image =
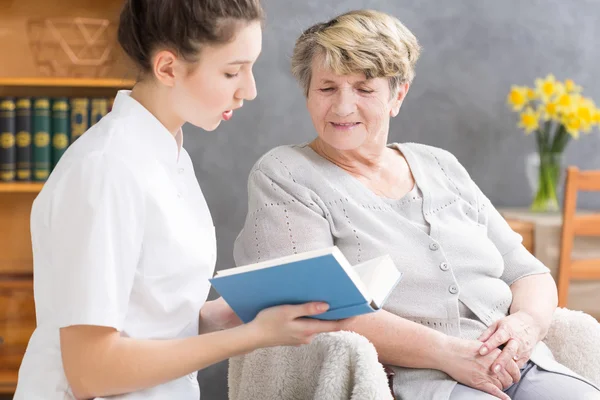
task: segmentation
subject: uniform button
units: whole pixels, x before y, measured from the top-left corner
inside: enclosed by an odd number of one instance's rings
[[[185,168],[179,168],[178,171],[179,174],[183,174],[185,170],[183,169]]]
[[[435,251],[439,249],[439,245],[436,243],[431,243],[429,246],[430,250]]]
[[[455,285],[450,285],[449,290],[450,293],[453,294],[457,294],[458,292],[458,287]]]
[[[449,267],[448,263],[444,262],[443,261],[440,265],[440,269],[444,271],[446,271],[450,268]]]

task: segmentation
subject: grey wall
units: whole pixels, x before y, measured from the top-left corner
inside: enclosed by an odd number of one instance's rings
[[[528,206],[530,193],[524,171],[524,155],[535,149],[533,137],[526,137],[516,126],[516,116],[504,103],[511,84],[532,85],[534,78],[553,72],[560,79],[571,78],[585,87],[584,93],[600,102],[600,26],[595,21],[600,15],[600,0],[370,0],[266,0],[264,4],[268,15],[263,42],[263,52],[254,69],[259,95],[214,132],[208,133],[186,126],[185,145],[195,163],[196,173],[212,211],[218,238],[218,269],[232,267],[232,244],[243,223],[247,207],[246,180],[250,168],[262,154],[277,145],[308,141],[315,135],[301,93],[289,72],[289,61],[295,40],[305,27],[351,9],[372,8],[394,14],[416,35],[424,49],[417,67],[417,76],[399,116],[392,123],[389,141],[415,141],[441,147],[453,152],[496,206]],[[582,168],[600,168],[600,135],[596,131],[569,145],[566,161]],[[226,362],[199,373],[203,399],[226,399]],[[584,197],[583,206],[600,206],[600,198]]]

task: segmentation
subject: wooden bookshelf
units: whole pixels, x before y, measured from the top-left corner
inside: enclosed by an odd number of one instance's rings
[[[110,45],[105,40],[116,40],[115,29],[124,0],[48,0],[6,1],[0,0],[0,21],[3,37],[0,47],[5,56],[0,64],[0,97],[59,97],[114,98],[118,90],[134,88],[136,75],[132,63],[125,57],[117,43]],[[28,341],[35,327],[35,310],[33,292],[33,259],[30,226],[31,207],[42,188],[44,183],[0,182],[0,399],[4,398],[3,394],[12,394],[16,387],[18,372]],[[88,59],[91,54],[100,54],[107,49],[111,49],[111,62],[100,68],[87,67],[77,68],[65,62],[65,54],[50,47],[43,47],[45,56],[41,59],[35,49],[40,49],[42,35],[32,35],[32,21],[43,19],[63,20],[81,18],[110,21],[106,28],[90,46],[97,45],[97,53],[86,52],[82,57]],[[89,32],[96,32],[100,25],[92,23],[88,28]],[[74,31],[67,31],[66,39],[81,40],[71,35]]]
[[[30,228],[31,209],[33,202],[43,187],[44,182],[0,182],[0,395],[14,393],[17,383],[18,371],[30,337],[35,327],[35,308],[33,292],[33,259]],[[119,89],[131,89],[136,81],[126,79],[114,78],[105,79],[70,77],[0,77],[0,96],[29,97],[45,96],[52,97],[114,97]]]

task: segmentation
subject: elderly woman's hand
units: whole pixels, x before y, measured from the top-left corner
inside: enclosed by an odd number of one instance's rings
[[[478,352],[482,355],[488,354],[491,351],[504,345],[501,353],[495,361],[493,365],[493,371],[496,372],[506,368],[507,363],[516,361],[520,369],[528,360],[535,346],[538,342],[540,337],[541,329],[534,318],[525,312],[519,311],[495,322],[480,336],[479,340],[484,342]]]
[[[492,372],[491,366],[501,353],[501,350],[495,349],[489,352],[485,355],[480,355],[479,350],[481,346],[481,342],[473,340],[469,340],[451,337],[445,349],[448,351],[447,356],[442,358],[442,371],[450,375],[453,379],[462,384],[490,394],[502,400],[511,400],[503,391],[520,380],[520,372],[515,362],[511,360],[507,364],[507,368],[498,374]]]

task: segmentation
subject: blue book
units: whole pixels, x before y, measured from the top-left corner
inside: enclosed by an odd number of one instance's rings
[[[338,320],[372,312],[381,309],[390,293],[402,278],[402,273],[398,270],[389,256],[383,256],[352,266],[336,246],[332,247],[279,258],[259,263],[219,271],[210,281],[213,286],[244,323],[252,321],[261,310],[274,306],[288,304],[299,304],[316,301],[329,303],[329,311],[312,317],[325,320]]]

